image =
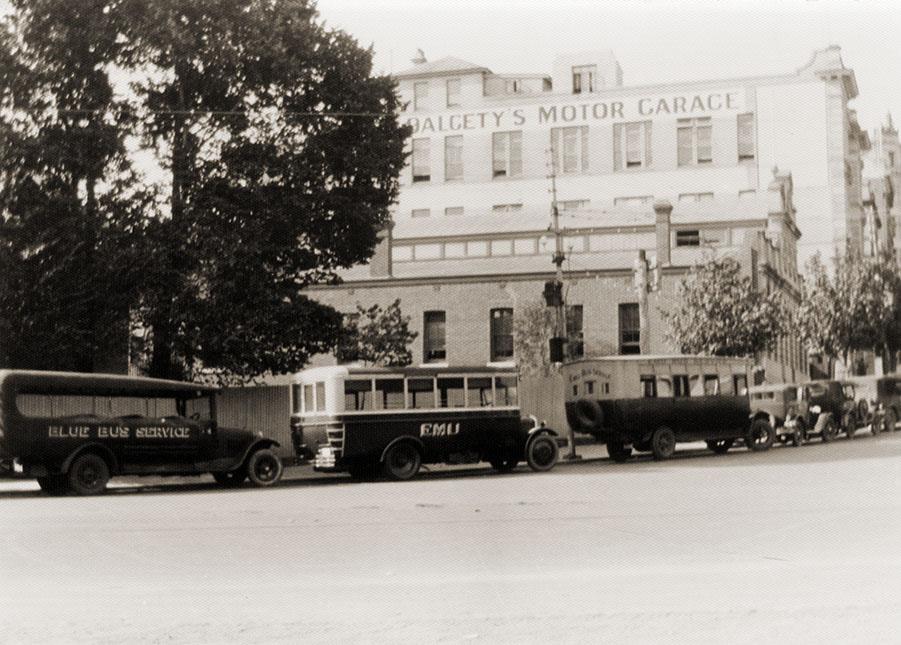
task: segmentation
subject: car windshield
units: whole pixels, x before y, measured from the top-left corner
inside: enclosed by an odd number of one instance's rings
[[[823,396],[828,392],[828,388],[823,384],[811,383],[809,386],[809,391],[811,396]]]

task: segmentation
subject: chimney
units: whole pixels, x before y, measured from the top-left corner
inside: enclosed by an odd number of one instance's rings
[[[386,225],[377,235],[378,240],[372,257],[370,261],[370,275],[374,277],[392,277],[393,273],[392,260],[392,231],[394,224],[390,219]]]
[[[670,265],[671,261],[671,215],[673,207],[671,203],[667,200],[657,200],[653,206],[656,216],[655,226],[656,230],[657,264],[662,267]]]

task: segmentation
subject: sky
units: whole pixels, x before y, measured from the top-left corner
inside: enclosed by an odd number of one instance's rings
[[[854,70],[861,93],[850,105],[858,111],[861,126],[871,131],[885,120],[885,113],[891,111],[897,126],[901,120],[901,2],[882,1],[772,0],[711,2],[707,0],[656,1],[546,0],[317,0],[321,19],[350,33],[364,46],[374,46],[376,72],[396,72],[409,68],[416,49],[422,49],[429,61],[450,55],[488,68],[497,73],[550,73],[553,58],[559,53],[611,48],[623,69],[625,86],[670,82],[791,73],[808,63],[814,50],[833,44],[841,45],[844,64]]]

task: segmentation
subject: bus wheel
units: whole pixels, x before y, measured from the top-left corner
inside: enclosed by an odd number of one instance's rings
[[[501,473],[508,473],[515,469],[519,462],[519,460],[514,457],[508,457],[504,458],[492,458],[489,462],[495,470]]]
[[[283,471],[283,465],[281,460],[275,452],[267,448],[262,448],[254,452],[250,457],[247,463],[247,472],[251,481],[255,486],[262,487],[271,486],[278,482],[282,475]]]
[[[768,421],[764,419],[756,419],[751,423],[746,440],[749,449],[753,451],[766,451],[772,446],[775,436],[775,431]]]
[[[105,460],[97,454],[85,453],[76,458],[70,467],[68,474],[68,485],[77,495],[95,495],[103,492],[110,478],[109,469]]]
[[[421,464],[421,456],[418,449],[410,443],[406,442],[399,442],[389,447],[385,455],[383,466],[384,474],[390,479],[398,481],[408,480],[415,476],[418,472]]]
[[[651,447],[654,459],[658,460],[662,460],[671,458],[675,451],[676,441],[674,433],[670,428],[663,426],[655,430],[651,439]]]
[[[533,471],[540,472],[547,471],[553,468],[558,459],[559,453],[559,449],[555,437],[547,434],[540,434],[530,439],[526,447],[526,457],[528,465]]]
[[[632,449],[633,448],[625,446],[622,441],[608,441],[606,444],[606,448],[609,456],[614,462],[623,463],[627,461],[631,457]]]
[[[37,481],[42,491],[51,495],[57,495],[64,494],[67,490],[67,479],[65,475],[61,474],[55,474],[42,477],[38,477]]]
[[[247,477],[247,471],[243,466],[233,471],[221,471],[213,472],[212,475],[217,484],[226,488],[231,488],[239,486],[244,482]]]
[[[707,447],[716,454],[725,454],[734,444],[734,439],[713,440],[706,441]]]

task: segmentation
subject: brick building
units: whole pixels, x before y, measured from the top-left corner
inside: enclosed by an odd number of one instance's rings
[[[825,258],[865,244],[861,156],[869,144],[847,103],[858,93],[853,71],[844,66],[837,46],[816,52],[808,64],[785,75],[625,87],[622,69],[610,52],[588,52],[558,57],[550,74],[495,74],[486,68],[451,57],[429,63],[420,57],[412,68],[396,75],[407,108],[400,118],[412,127],[409,164],[401,176],[401,192],[392,223],[370,264],[345,271],[343,285],[314,289],[314,296],[342,311],[398,299],[420,335],[413,348],[415,363],[444,362],[452,365],[512,362],[512,319],[531,302],[540,301],[544,282],[553,277],[554,240],[548,229],[554,196],[564,229],[565,279],[571,324],[579,328],[587,354],[630,353],[640,346],[652,353],[670,353],[659,311],[674,297],[675,285],[690,267],[711,255],[736,256],[761,290],[781,290],[790,304],[798,302],[798,263],[819,251]],[[797,339],[786,338],[763,365],[767,381],[803,379],[807,361]],[[660,289],[648,296],[647,330],[637,329],[639,299],[632,279],[639,250],[661,266]]]

